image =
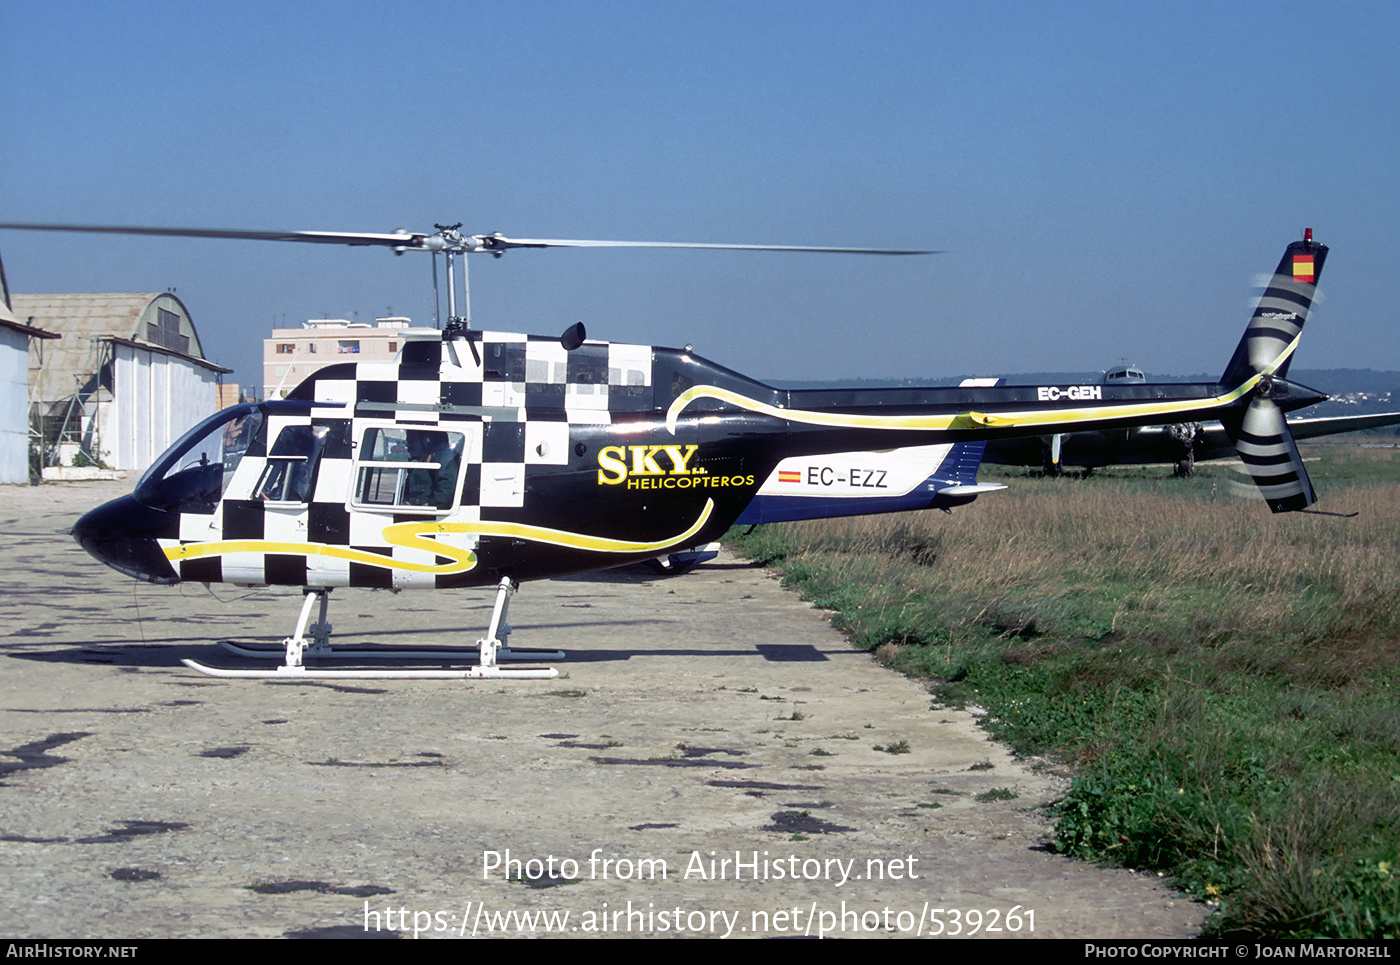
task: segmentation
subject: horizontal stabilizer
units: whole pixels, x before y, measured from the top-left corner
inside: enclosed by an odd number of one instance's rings
[[[975,496],[979,494],[1009,488],[1005,485],[994,483],[976,483],[972,484],[947,486],[936,491],[942,496]]]

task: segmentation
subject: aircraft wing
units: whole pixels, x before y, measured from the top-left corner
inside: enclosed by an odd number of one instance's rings
[[[1287,419],[1289,428],[1295,439],[1302,439],[1351,432],[1400,424],[1400,412],[1390,412],[1378,414],[1323,418]]]
[[[1061,466],[1098,468],[1114,465],[1171,464],[1179,458],[1168,426],[1151,426],[1129,431],[1094,431],[1064,434],[1060,441]],[[1400,424],[1400,411],[1378,414],[1323,418],[1287,419],[1288,428],[1296,439],[1309,439]],[[989,440],[983,460],[990,464],[1038,467],[1043,465],[1046,441],[1037,436]],[[1235,457],[1236,451],[1222,425],[1216,421],[1203,424],[1194,441],[1194,457],[1196,461]]]

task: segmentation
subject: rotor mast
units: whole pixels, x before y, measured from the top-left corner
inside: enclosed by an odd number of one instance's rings
[[[440,240],[445,258],[445,269],[447,284],[448,314],[448,329],[466,331],[471,329],[469,274],[466,254],[470,249],[460,233],[462,222],[451,225],[435,224],[439,235],[428,239],[429,247],[434,240]],[[456,304],[456,284],[454,270],[455,256],[459,251],[461,255],[463,297],[463,314],[458,316]],[[433,265],[435,300],[434,308],[435,328],[443,329],[440,319],[437,296],[437,250],[433,250]]]

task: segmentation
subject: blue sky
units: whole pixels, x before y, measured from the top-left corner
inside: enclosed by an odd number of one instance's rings
[[[1269,269],[1305,225],[1332,248],[1320,306],[1297,358],[1299,367],[1399,368],[1396,157],[1400,155],[1400,9],[1391,4],[1211,3],[362,2],[125,3],[0,0],[0,89],[6,122],[0,165],[0,220],[365,231],[463,221],[465,230],[517,236],[941,248],[945,255],[910,258],[667,251],[525,251],[472,261],[472,311],[478,327],[553,334],[580,320],[597,339],[683,345],[758,378],[925,377],[1104,368],[1122,357],[1156,373],[1220,372],[1243,327],[1253,276]],[[273,326],[326,315],[366,321],[389,310],[428,321],[432,296],[426,255],[246,242],[59,236],[4,231],[0,247],[11,288],[29,292],[175,289],[191,310],[212,358],[259,382],[261,341]]]

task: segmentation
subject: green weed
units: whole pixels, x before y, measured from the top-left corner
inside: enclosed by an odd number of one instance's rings
[[[1078,770],[1071,791],[1054,809],[1058,851],[1170,874],[1188,893],[1219,902],[1210,929],[1275,937],[1394,937],[1400,926],[1400,607],[1400,451],[1320,447],[1304,451],[1327,508],[1360,513],[1353,519],[1271,514],[1256,501],[1228,497],[1229,470],[1206,464],[1188,481],[1155,467],[1100,473],[1084,479],[1013,479],[1012,486],[950,516],[931,512],[768,526],[729,541],[748,556],[779,565],[787,582],[833,613],[833,623],[897,669],[929,679],[938,701],[983,707],[985,727],[1020,753],[1055,753]]]

